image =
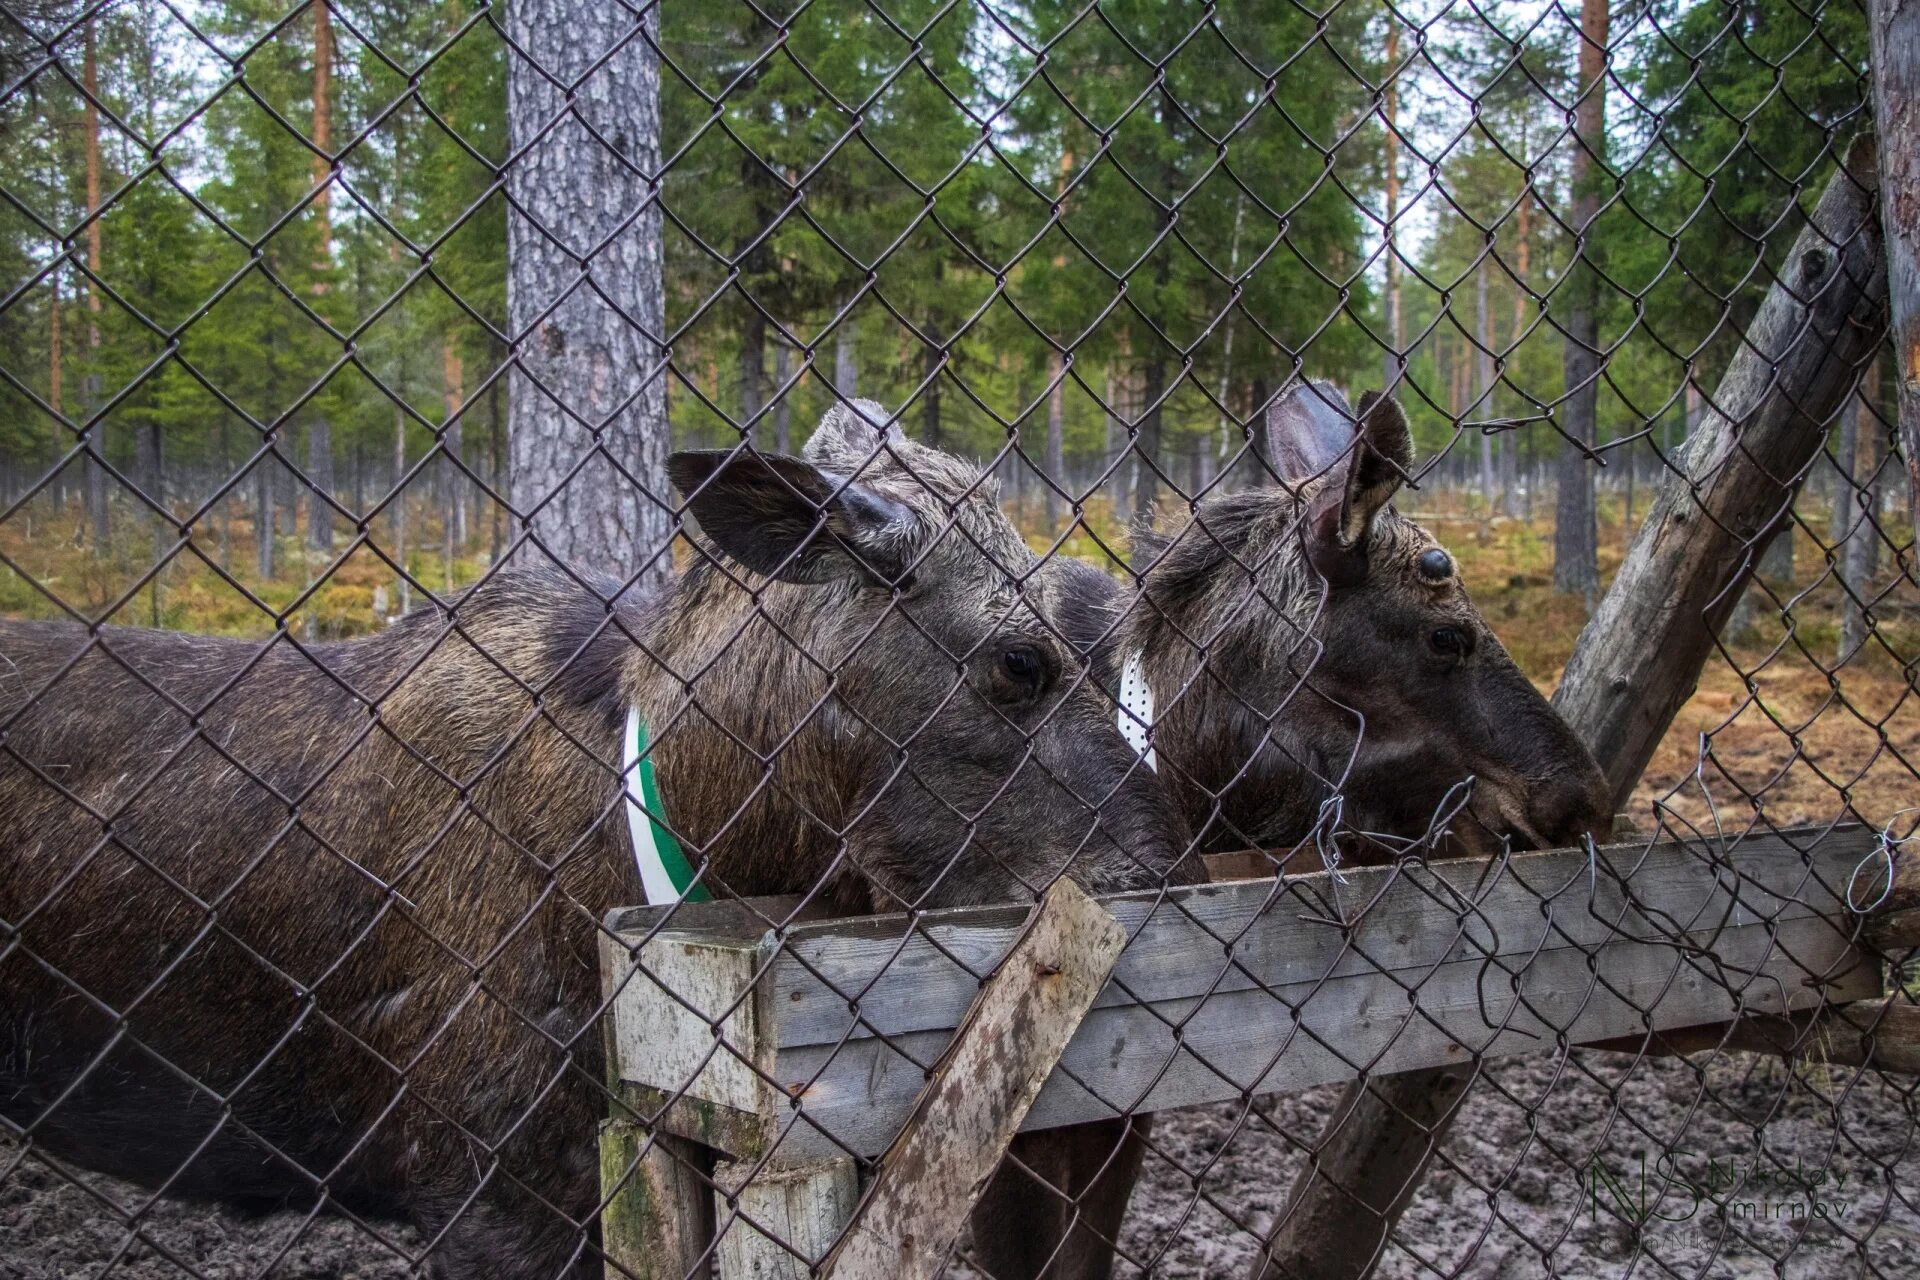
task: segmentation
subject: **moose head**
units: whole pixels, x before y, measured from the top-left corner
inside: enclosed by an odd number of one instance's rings
[[[1079,657],[1039,608],[1038,562],[999,507],[994,483],[968,462],[906,441],[875,404],[860,402],[831,410],[798,458],[728,450],[677,453],[669,468],[713,550],[683,582],[680,606],[665,617],[661,645],[687,679],[644,680],[639,696],[659,722],[680,725],[661,745],[670,789],[750,797],[695,813],[692,837],[713,852],[734,892],[768,891],[829,878],[846,904],[886,909],[1020,897],[1064,871],[1096,891],[1199,878],[1180,823],[1159,780],[1128,749]]]
[[[1056,606],[1081,624],[1138,737],[1149,719],[1156,764],[1206,849],[1290,846],[1324,826],[1337,803],[1340,828],[1407,840],[1445,827],[1470,849],[1552,846],[1600,829],[1609,809],[1604,781],[1588,751],[1519,670],[1468,596],[1451,555],[1422,527],[1396,512],[1390,502],[1414,469],[1410,431],[1398,404],[1374,393],[1363,396],[1357,414],[1331,384],[1301,382],[1282,395],[1268,413],[1266,446],[1281,484],[1202,500],[1173,532],[1136,537],[1140,591],[1118,594],[1089,568],[1063,570],[1055,588],[1079,602]]]

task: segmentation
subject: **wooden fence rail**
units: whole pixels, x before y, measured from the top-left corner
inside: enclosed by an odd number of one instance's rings
[[[1125,950],[1020,1126],[1044,1128],[1502,1055],[1555,1052],[1566,1046],[1880,997],[1881,967],[1847,908],[1847,892],[1872,893],[1878,834],[1858,827],[1545,852],[1213,884],[1099,898],[1128,936]],[[691,1141],[739,1167],[829,1169],[835,1204],[845,1200],[846,1162],[887,1152],[986,980],[1023,935],[1031,911],[1019,905],[785,924],[793,903],[779,900],[615,912],[602,953],[611,1002],[610,1070],[621,1097],[658,1134]]]

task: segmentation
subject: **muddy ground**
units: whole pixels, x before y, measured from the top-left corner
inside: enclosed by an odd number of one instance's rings
[[[1852,1277],[1920,1277],[1920,1110],[1907,1092],[1877,1075],[1787,1069],[1779,1062],[1748,1058],[1689,1063],[1580,1052],[1566,1058],[1494,1062],[1396,1235],[1378,1275],[1510,1280],[1540,1276]],[[420,1240],[409,1232],[383,1225],[384,1245],[355,1223],[284,1213],[255,1218],[161,1201],[139,1215],[139,1239],[132,1238],[126,1218],[146,1197],[126,1185],[90,1178],[86,1191],[15,1149],[0,1150],[0,1278],[15,1280],[108,1276],[121,1280],[234,1279],[269,1275],[287,1280],[393,1280],[414,1274]],[[1125,1233],[1122,1276],[1243,1277],[1300,1164],[1296,1145],[1316,1134],[1340,1093],[1331,1087],[1255,1104],[1198,1109],[1163,1118]],[[1643,1157],[1650,1221],[1637,1246],[1621,1205],[1640,1196]],[[1704,1197],[1677,1183],[1659,1200],[1656,1171],[1668,1152]]]

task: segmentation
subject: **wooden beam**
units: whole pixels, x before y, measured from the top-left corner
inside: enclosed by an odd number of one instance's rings
[[[1880,143],[1881,205],[1895,353],[1899,437],[1909,479],[1911,508],[1916,527],[1920,527],[1920,200],[1913,194],[1920,189],[1920,7],[1909,0],[1870,0],[1867,6],[1876,130]]]
[[[870,1185],[826,1271],[845,1280],[933,1280],[945,1264],[973,1206],[1126,945],[1126,934],[1112,916],[1070,880],[1060,879],[1049,889],[1024,936],[1007,954],[965,1016]]]
[[[1767,1054],[1838,1066],[1870,1068],[1897,1074],[1920,1074],[1920,1009],[1902,995],[1782,1016],[1755,1016],[1727,1023],[1618,1038],[1583,1047],[1656,1056],[1686,1056],[1707,1052],[1737,1052]]]
[[[1734,842],[1659,842],[1386,867],[1118,895],[1101,899],[1131,940],[1022,1125],[1030,1130],[1270,1092],[1492,1055],[1549,1052],[1564,1044],[1880,994],[1877,960],[1854,947],[1843,898],[1856,867],[1876,849],[1877,833],[1860,828],[1749,836]],[[879,1155],[893,1143],[980,988],[1021,937],[1029,912],[1011,905],[816,922],[746,938],[728,929],[662,929],[646,914],[628,914],[616,953],[655,961],[620,988],[611,1012],[625,1047],[678,1019],[698,1032],[704,1051],[620,1053],[613,1062],[624,1096],[678,1097],[657,1123],[735,1154],[797,1163],[836,1154]],[[741,1027],[739,1055],[761,1064],[764,1088],[754,1092],[711,1065],[714,1025]],[[1736,990],[1724,974],[1750,967]]]
[[[1676,712],[1691,696],[1717,636],[1752,573],[1762,534],[1776,525],[1873,353],[1884,338],[1887,285],[1871,145],[1855,145],[1824,191],[1711,399],[1711,410],[1664,481],[1615,581],[1578,641],[1553,702],[1588,745],[1613,786],[1616,805],[1624,805]],[[1353,1084],[1315,1151],[1320,1178],[1300,1187],[1281,1216],[1254,1276],[1357,1278],[1373,1265],[1456,1108],[1435,1110],[1428,1095],[1448,1096],[1458,1084],[1452,1073],[1418,1072]],[[1406,1117],[1437,1116],[1431,1131]],[[1344,1220],[1347,1229],[1328,1235],[1324,1224]]]

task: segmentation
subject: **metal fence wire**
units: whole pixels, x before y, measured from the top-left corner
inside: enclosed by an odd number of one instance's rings
[[[1118,965],[990,1182],[929,1192],[978,1202],[956,1244],[901,1270],[961,1275],[1920,1276],[1912,1080],[1883,1052],[1911,1005],[1898,919],[1915,812],[1920,594],[1887,331],[1866,12],[1859,0],[1262,4],[934,0],[583,4],[552,0],[15,0],[0,22],[0,1277],[799,1276],[842,1270],[857,1197],[903,1174],[887,1156],[972,1001],[1060,880],[1102,897],[1127,934]]]

